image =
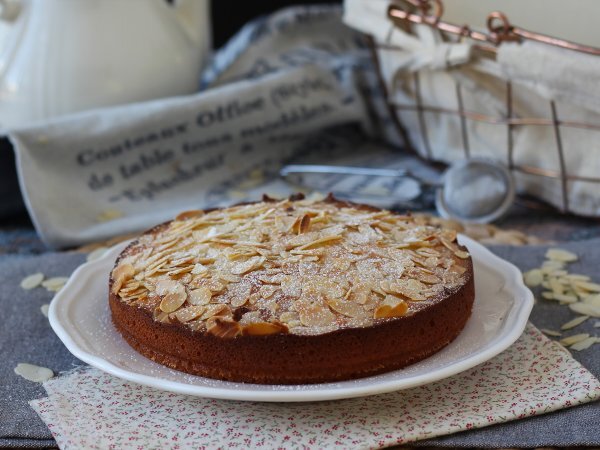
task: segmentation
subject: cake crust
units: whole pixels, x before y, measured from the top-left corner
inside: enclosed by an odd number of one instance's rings
[[[360,317],[353,312],[360,301],[352,290],[361,285],[356,277],[348,282],[352,270],[331,272],[340,276],[333,284],[344,286],[345,301],[336,293],[320,293],[318,308],[328,309],[324,317],[335,320],[330,324],[321,317],[298,311],[302,296],[290,299],[285,290],[275,283],[278,297],[266,305],[275,310],[265,312],[262,296],[252,298],[264,286],[251,276],[270,269],[262,266],[237,276],[227,275],[231,281],[226,290],[211,296],[210,302],[194,306],[190,286],[203,288],[213,281],[204,275],[199,283],[189,270],[171,274],[166,282],[148,281],[148,266],[140,270],[140,259],[152,257],[154,240],[177,222],[185,224],[197,217],[209,217],[210,211],[185,213],[175,221],[155,227],[125,249],[116,262],[109,281],[109,300],[113,323],[129,344],[140,353],[156,362],[184,372],[217,379],[267,384],[300,384],[348,380],[398,369],[431,356],[457,337],[469,319],[474,299],[474,282],[472,261],[465,248],[455,243],[455,233],[426,227],[418,231],[429,237],[429,241],[409,238],[405,253],[418,263],[401,262],[422,279],[431,283],[438,277],[437,285],[419,282],[420,289],[433,294],[422,298],[420,292],[407,290],[412,284],[396,286],[386,273],[381,273],[383,288],[374,285],[360,311]],[[365,205],[358,205],[329,198],[323,202],[312,204],[300,198],[292,198],[284,204],[267,198],[263,203],[293,210],[292,218],[304,207],[317,211],[322,208],[332,214],[338,209],[379,214],[381,210]],[[301,253],[297,261],[318,257],[314,262],[326,264],[335,248],[316,246],[320,252]],[[246,278],[253,281],[249,298],[243,303],[227,293],[227,289],[235,290]],[[417,229],[410,217],[394,215],[393,220],[401,219],[403,231]],[[218,247],[231,253],[231,244],[221,239]],[[425,258],[443,259],[447,267],[435,265]],[[203,319],[208,309],[222,311]],[[172,303],[177,304],[183,295],[186,299],[171,312]],[[407,280],[405,274],[400,272],[399,280]],[[181,293],[179,285],[185,285],[185,293]],[[303,223],[296,224],[298,235]],[[251,265],[243,257],[241,264]],[[170,282],[171,277],[178,280],[176,284]],[[351,308],[345,303],[354,300]],[[194,261],[207,255],[201,254]]]

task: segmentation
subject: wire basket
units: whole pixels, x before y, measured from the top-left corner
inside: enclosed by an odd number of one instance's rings
[[[475,124],[484,124],[506,133],[506,148],[494,148],[494,158],[505,163],[515,176],[537,178],[547,184],[555,182],[557,195],[540,195],[541,191],[523,189],[551,204],[562,212],[593,216],[600,215],[600,177],[570,171],[567,163],[570,151],[563,136],[566,130],[577,129],[600,131],[600,123],[582,121],[580,117],[570,118],[560,110],[561,105],[553,100],[548,100],[549,115],[545,116],[522,116],[515,113],[515,100],[514,83],[510,80],[496,80],[496,86],[502,86],[503,93],[495,93],[496,97],[503,97],[504,111],[496,115],[478,112],[465,106],[464,96],[465,88],[459,79],[454,86],[455,107],[424,100],[425,88],[419,70],[410,74],[410,87],[400,87],[385,82],[382,72],[382,50],[387,56],[403,49],[386,42],[377,42],[371,39],[379,78],[385,90],[388,107],[394,122],[409,148],[428,161],[444,160],[435,154],[431,137],[439,131],[432,122],[432,117],[455,117],[455,132],[459,136],[462,155],[466,158],[479,156],[471,143],[472,135],[469,130]],[[386,14],[396,27],[411,34],[414,24],[426,25],[439,31],[443,39],[451,41],[466,40],[474,44],[474,49],[484,57],[494,58],[499,46],[507,42],[535,41],[570,51],[600,56],[600,49],[578,44],[522,29],[511,24],[502,12],[492,12],[487,19],[487,32],[474,30],[467,26],[459,26],[442,21],[443,5],[442,0],[404,0],[390,5]],[[555,167],[550,168],[524,162],[515,157],[515,134],[525,127],[542,127],[553,136],[554,149],[544,149],[554,153]],[[598,202],[591,212],[573,206],[570,190],[575,183],[593,183],[598,192]],[[404,89],[403,102],[395,99],[394,90]],[[406,130],[412,116],[412,138]],[[600,132],[597,139],[600,145]]]

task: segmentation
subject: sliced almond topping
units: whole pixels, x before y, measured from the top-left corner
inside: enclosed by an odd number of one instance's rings
[[[411,300],[418,301],[426,300],[428,298],[424,293],[427,289],[426,285],[415,279],[401,279],[396,282],[390,283],[390,292],[395,294],[399,294]]]
[[[259,290],[259,293],[262,298],[267,299],[273,296],[274,294],[279,288],[278,286],[270,285],[262,285]]]
[[[337,298],[328,298],[326,302],[330,308],[339,313],[345,316],[355,318],[359,318],[366,317],[367,313],[363,307],[357,303],[348,300]]]
[[[470,256],[468,252],[460,250],[458,250],[454,252],[454,255],[458,257],[458,258],[465,259],[469,258],[469,256]]]
[[[209,281],[206,285],[207,288],[214,293],[219,293],[224,291],[226,286],[221,282],[213,279]]]
[[[200,305],[198,306],[191,306],[180,309],[173,314],[175,318],[179,321],[183,323],[188,322],[201,316],[204,312],[206,308]]]
[[[310,225],[311,221],[311,217],[307,214],[305,214],[297,220],[297,224],[295,223],[294,222],[293,231],[297,234],[303,234],[307,232],[308,232]]]
[[[243,306],[249,299],[251,292],[251,285],[236,285],[236,288],[231,290],[232,297],[230,302],[231,306],[235,308]]]
[[[185,211],[176,216],[175,220],[177,221],[181,221],[186,220],[192,218],[196,218],[201,216],[204,215],[204,211],[200,210],[191,210],[189,211]]]
[[[240,276],[226,273],[223,273],[219,275],[219,279],[224,281],[228,283],[239,283],[242,279]]]
[[[331,325],[335,320],[335,315],[327,308],[321,304],[316,302],[312,303],[307,301],[296,302],[296,308],[299,314],[299,318],[302,324],[309,327],[323,327]]]
[[[247,273],[258,269],[263,266],[266,261],[266,258],[262,256],[256,256],[247,260],[247,261],[236,264],[231,270],[231,273],[238,275],[246,274]]]
[[[201,263],[196,263],[193,267],[191,271],[192,274],[196,275],[200,274],[205,273],[208,271],[208,268],[204,265]]]
[[[297,277],[285,276],[281,281],[280,287],[283,294],[292,298],[299,298],[302,293],[302,280]]]
[[[383,318],[400,317],[405,315],[408,310],[408,304],[403,300],[393,296],[389,295],[384,299],[381,305],[376,308],[373,316],[375,319],[379,318]]]
[[[440,235],[447,241],[451,243],[456,241],[457,237],[457,231],[452,229],[449,229],[445,228],[440,231]]]
[[[221,316],[230,315],[231,311],[228,305],[222,304],[211,304],[206,306],[206,310],[201,317],[202,320],[205,320],[214,316]]]
[[[280,318],[281,322],[286,323],[294,322],[299,320],[299,316],[297,312],[291,311],[286,311],[280,315]]]
[[[164,296],[170,293],[178,293],[185,292],[185,287],[178,281],[166,278],[163,278],[156,283],[155,289],[157,294],[161,296]]]
[[[242,330],[241,326],[237,322],[230,320],[220,318],[216,317],[209,325],[207,322],[207,329],[208,333],[212,334],[218,337],[225,338],[233,338],[241,334]]]
[[[459,250],[457,246],[455,244],[451,243],[442,237],[440,237],[439,240],[446,248],[454,253]]]
[[[313,241],[299,247],[299,250],[306,250],[318,247],[342,239],[342,235],[334,235],[330,236],[326,236],[322,238]]]
[[[281,323],[275,323],[260,322],[256,323],[249,323],[243,327],[243,335],[266,335],[286,333],[288,332],[288,327]]]
[[[175,292],[166,294],[162,300],[160,304],[160,308],[163,312],[170,313],[175,311],[181,307],[187,298],[187,295],[184,290],[183,292]]]
[[[188,302],[193,305],[205,305],[209,303],[212,297],[212,293],[211,290],[204,286],[198,288],[190,291],[188,298]]]
[[[125,263],[118,266],[113,270],[112,274],[113,282],[112,291],[115,295],[119,291],[124,283],[130,279],[135,275],[135,271],[134,267],[130,264]]]

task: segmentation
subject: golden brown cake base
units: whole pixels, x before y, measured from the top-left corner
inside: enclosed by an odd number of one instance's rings
[[[472,262],[469,258],[463,262],[466,269],[461,285],[451,290],[444,288],[441,295],[429,300],[419,309],[409,315],[389,319],[364,327],[349,327],[314,335],[285,333],[260,336],[240,334],[232,338],[225,338],[208,333],[195,331],[179,323],[159,322],[149,309],[126,303],[111,290],[109,300],[113,323],[129,344],[143,355],[165,366],[191,374],[223,380],[267,384],[305,384],[355,379],[401,368],[431,356],[454,340],[462,330],[470,316],[474,298],[474,286]],[[135,242],[122,253],[121,258],[129,254]],[[156,232],[160,227],[147,233]],[[111,278],[111,287],[115,281]]]
[[[466,284],[457,292],[413,316],[397,318],[392,321],[363,329],[347,329],[316,336],[303,336],[288,334],[261,336],[239,336],[233,339],[224,339],[210,335],[199,334],[173,324],[156,323],[150,314],[142,309],[130,307],[120,301],[111,293],[110,300],[113,322],[128,343],[140,353],[158,363],[191,374],[212,378],[253,383],[281,384],[314,383],[354,379],[402,368],[433,355],[454,340],[461,332],[470,316],[474,297],[473,280],[471,276]]]

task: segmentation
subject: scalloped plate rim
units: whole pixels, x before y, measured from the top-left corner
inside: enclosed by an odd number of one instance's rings
[[[498,332],[497,342],[488,348],[427,374],[413,377],[380,381],[376,380],[370,384],[344,388],[344,383],[352,383],[353,380],[331,383],[303,385],[282,386],[282,390],[244,390],[221,387],[201,386],[184,382],[179,382],[140,373],[125,369],[85,348],[76,341],[76,327],[69,315],[64,313],[65,308],[80,300],[69,294],[81,288],[81,284],[91,277],[100,276],[107,277],[106,265],[114,263],[115,258],[130,241],[118,244],[108,250],[101,258],[83,264],[76,269],[63,289],[57,293],[51,302],[48,315],[51,327],[70,352],[79,359],[99,369],[123,379],[162,390],[183,394],[219,399],[250,401],[289,402],[324,401],[374,395],[415,387],[441,380],[472,368],[492,358],[505,350],[517,340],[524,330],[534,302],[533,293],[524,285],[521,272],[516,266],[497,256],[480,244],[463,235],[459,235],[460,242],[468,247],[474,260],[479,259],[484,260],[506,281],[505,288],[520,293],[512,298],[518,299],[506,313],[505,318],[512,314],[514,321],[511,326],[504,326]],[[209,380],[214,383],[227,385],[227,381]],[[131,348],[132,355],[144,358]],[[118,339],[123,339],[116,330],[112,329]],[[248,384],[256,389],[262,385]],[[370,376],[359,380],[368,382]],[[191,376],[182,372],[182,377]],[[239,386],[245,383],[234,383]]]

